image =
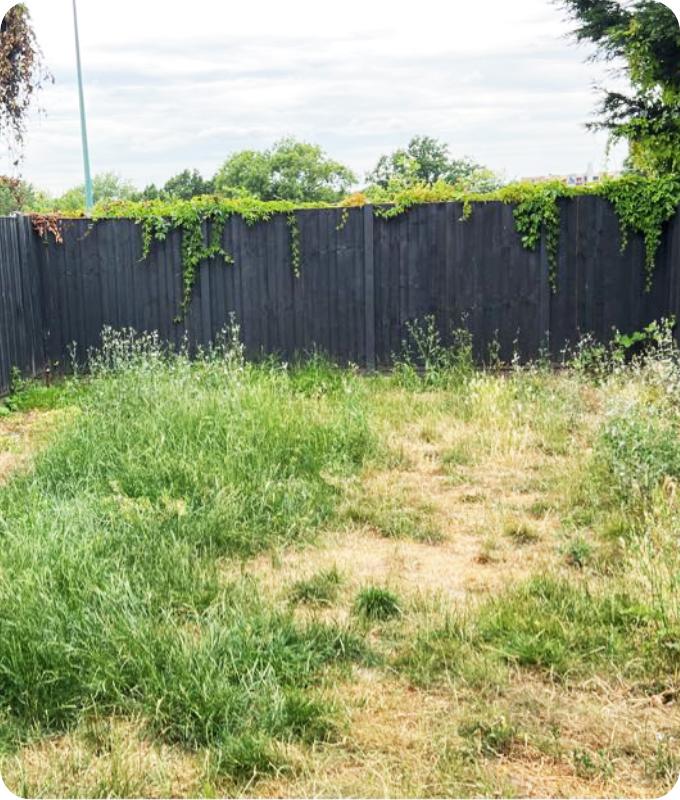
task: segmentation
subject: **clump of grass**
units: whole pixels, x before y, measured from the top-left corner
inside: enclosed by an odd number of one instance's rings
[[[339,395],[345,392],[357,390],[358,386],[353,371],[341,368],[320,353],[315,351],[293,365],[289,371],[289,376],[291,387],[294,391],[309,397],[317,397]]]
[[[392,592],[384,587],[374,586],[368,586],[359,591],[355,603],[355,612],[367,620],[383,621],[401,616],[403,612],[399,598]]]
[[[534,544],[540,540],[540,536],[538,532],[525,521],[511,519],[505,522],[503,531],[505,535],[518,545],[523,545]]]
[[[259,735],[246,735],[227,740],[219,750],[212,752],[207,771],[206,778],[213,781],[225,775],[241,783],[254,782],[258,777],[270,774],[285,768],[287,761],[280,747],[265,736]]]
[[[481,756],[499,757],[509,752],[517,735],[515,727],[511,724],[502,715],[497,718],[472,718],[465,721],[458,728],[459,735],[466,740],[467,746],[466,751],[468,756],[473,758]]]
[[[554,505],[545,499],[541,499],[532,503],[529,509],[530,515],[535,518],[541,519],[554,510]]]
[[[481,564],[490,564],[496,562],[498,559],[497,548],[498,550],[498,543],[495,536],[492,535],[486,536],[482,542],[478,555],[476,557],[476,561]]]
[[[578,568],[582,568],[589,564],[593,555],[593,550],[592,545],[582,536],[580,535],[573,538],[567,545],[565,552],[567,563]]]
[[[459,444],[446,450],[441,457],[442,464],[449,470],[454,471],[459,467],[468,465],[473,461],[468,447]]]
[[[414,631],[398,650],[392,664],[395,669],[406,674],[413,684],[423,687],[454,684],[468,687],[476,691],[493,691],[507,683],[508,668],[506,664],[480,642],[476,635],[473,616],[447,611],[442,618],[431,621],[421,619],[416,621]]]
[[[658,738],[654,755],[645,765],[645,770],[652,779],[661,780],[663,784],[670,787],[677,783],[678,777],[680,773],[680,757],[673,736],[663,735]]]
[[[471,334],[463,327],[454,329],[448,337],[449,341],[445,342],[434,316],[428,315],[421,321],[417,320],[407,323],[408,337],[402,343],[400,356],[394,359],[394,379],[398,385],[411,389],[453,388],[464,385],[474,372],[474,366]]]
[[[315,605],[330,605],[336,600],[342,583],[342,576],[335,565],[331,569],[319,572],[309,578],[297,581],[293,585],[290,592],[291,601],[295,603],[305,603]]]
[[[481,607],[475,625],[475,637],[480,645],[489,645],[506,661],[520,665],[541,667],[561,676],[595,668],[638,671],[645,675],[658,674],[668,660],[653,643],[657,620],[654,610],[634,597],[621,591],[613,590],[602,593],[591,591],[585,583],[577,586],[563,580],[547,576],[533,578]]]
[[[563,579],[543,575],[508,589],[497,598],[488,600],[467,617],[446,617],[440,624],[421,630],[412,642],[406,644],[394,663],[397,668],[406,671],[413,681],[422,685],[431,685],[443,681],[458,681],[474,686],[490,686],[504,682],[507,666],[531,669],[539,668],[558,678],[590,674],[596,671],[646,680],[652,685],[673,670],[673,647],[663,643],[673,641],[654,609],[631,594],[615,589],[604,592],[590,590],[586,582],[576,585]]]

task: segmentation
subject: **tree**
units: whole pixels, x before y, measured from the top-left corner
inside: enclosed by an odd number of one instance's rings
[[[214,188],[213,181],[204,179],[197,169],[192,170],[186,169],[171,178],[165,183],[162,191],[170,197],[180,199],[189,199],[195,196],[210,194],[214,193]]]
[[[334,202],[341,198],[357,179],[347,167],[329,158],[319,146],[284,137],[270,149],[262,151],[246,150],[233,154],[219,169],[214,179],[215,191],[220,194],[248,194],[263,200],[283,199],[299,202]]]
[[[18,4],[8,11],[1,23],[0,48],[0,134],[8,137],[11,146],[22,146],[25,129],[25,119],[33,96],[51,76],[42,64],[42,55],[38,46],[28,10],[24,4]]]
[[[381,156],[374,169],[366,176],[369,184],[385,189],[397,186],[401,188],[419,184],[432,185],[440,181],[452,184],[470,184],[475,176],[481,178],[484,171],[484,187],[488,183],[494,184],[488,188],[496,188],[497,182],[490,171],[468,158],[452,159],[449,154],[448,145],[430,136],[414,136],[405,149],[398,149],[391,154]]]
[[[125,181],[115,173],[109,172],[95,175],[93,179],[93,194],[95,203],[108,200],[122,200],[134,198],[136,193],[135,188],[129,181]],[[53,202],[53,208],[58,211],[75,213],[83,210],[85,203],[85,192],[84,185],[82,184],[68,190]]]
[[[664,4],[650,0],[636,0],[624,3],[617,0],[560,0],[575,23],[574,36],[579,41],[589,41],[597,46],[593,58],[607,61],[622,60],[631,85],[630,92],[610,91],[600,87],[602,97],[598,111],[599,119],[588,127],[607,131],[612,141],[625,140],[629,143],[629,165],[651,176],[680,171],[680,26],[673,12]]]
[[[140,192],[135,192],[130,198],[131,200],[138,201],[143,201],[156,200],[160,198],[162,193],[154,183],[150,183]]]
[[[7,215],[19,211],[27,210],[33,207],[38,197],[36,191],[32,185],[18,178],[5,175],[0,175],[0,216]]]

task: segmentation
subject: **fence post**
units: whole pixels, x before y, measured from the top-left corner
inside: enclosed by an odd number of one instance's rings
[[[374,257],[374,227],[373,206],[367,204],[363,208],[364,252],[365,320],[365,343],[366,365],[369,370],[374,370],[376,366],[375,345],[375,327],[376,323],[375,304]]]
[[[549,355],[552,359],[552,352],[553,344],[551,310],[553,289],[550,280],[550,263],[545,230],[543,228],[541,232],[539,251],[540,260],[539,285],[538,289],[539,293],[538,313],[537,318],[538,333],[537,342],[539,351],[535,356],[542,356],[541,351],[544,346],[548,348]]]

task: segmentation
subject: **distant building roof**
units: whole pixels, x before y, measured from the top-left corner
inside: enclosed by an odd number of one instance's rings
[[[536,183],[559,180],[570,186],[580,186],[599,182],[605,178],[615,178],[620,176],[621,172],[608,172],[604,171],[600,173],[575,173],[564,175],[548,174],[550,175],[525,177],[520,180],[525,182]]]

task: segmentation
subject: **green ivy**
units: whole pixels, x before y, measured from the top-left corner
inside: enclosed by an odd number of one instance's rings
[[[680,201],[680,175],[672,174],[660,178],[648,179],[633,175],[616,180],[605,181],[598,188],[598,194],[607,198],[613,205],[619,220],[621,235],[621,249],[625,250],[631,230],[642,235],[645,245],[645,287],[647,291],[651,288],[656,256],[661,241],[663,226],[676,212]]]
[[[350,207],[346,206],[342,208],[340,220],[336,227],[336,231],[340,232],[343,231],[349,221]]]
[[[406,212],[414,205],[441,202],[460,202],[463,206],[462,222],[470,218],[474,204],[498,201],[514,205],[515,224],[525,247],[534,250],[540,245],[542,233],[545,237],[549,271],[549,282],[553,292],[557,291],[557,264],[559,248],[560,224],[559,199],[589,195],[604,197],[612,203],[620,225],[622,251],[627,246],[630,230],[642,234],[645,244],[645,289],[650,290],[655,264],[656,255],[662,236],[663,226],[676,212],[680,203],[680,177],[676,174],[659,178],[649,178],[633,175],[580,187],[570,187],[558,180],[535,184],[527,182],[511,184],[489,193],[466,193],[449,184],[437,183],[431,186],[417,186],[395,193],[390,200],[388,196],[372,195],[372,201],[388,204],[374,208],[376,216],[390,220]]]
[[[544,232],[548,264],[548,279],[552,291],[557,292],[557,266],[560,231],[560,212],[558,202],[559,198],[568,196],[568,188],[562,182],[549,182],[544,184],[526,184],[515,187],[506,187],[498,193],[502,202],[514,204],[514,220],[525,248],[535,250],[540,245],[542,232]]]
[[[297,218],[295,212],[289,212],[287,217],[290,239],[290,251],[292,271],[295,277],[299,279],[301,272],[301,259],[300,232]]]
[[[552,289],[556,292],[556,277],[560,222],[559,207],[557,201],[560,197],[569,196],[573,192],[559,180],[539,184],[525,183],[511,184],[496,191],[485,193],[474,193],[464,192],[449,184],[437,183],[431,186],[420,186],[409,188],[397,193],[390,205],[376,206],[375,215],[384,219],[392,219],[404,213],[415,205],[436,202],[459,202],[463,204],[462,222],[471,218],[474,203],[498,201],[514,205],[514,215],[516,226],[525,247],[532,250],[539,246],[542,232],[545,232],[549,269],[549,279]]]
[[[249,225],[268,220],[276,213],[286,213],[289,227],[293,273],[299,278],[301,261],[298,226],[294,211],[299,205],[284,201],[264,202],[249,198],[233,200],[210,196],[202,196],[186,201],[178,200],[168,201],[158,200],[142,202],[116,201],[98,205],[92,215],[95,220],[110,218],[130,218],[142,226],[142,260],[149,256],[153,242],[163,242],[171,230],[181,230],[182,280],[183,287],[181,303],[175,321],[180,322],[184,319],[191,301],[201,262],[220,256],[225,264],[234,264],[233,256],[222,247],[225,227],[231,216],[238,215]],[[210,232],[206,237],[205,228]]]
[[[663,226],[675,213],[680,203],[680,175],[670,175],[660,178],[645,178],[633,175],[584,187],[569,187],[558,180],[538,184],[516,183],[488,193],[469,193],[449,184],[419,185],[391,193],[376,191],[370,195],[375,217],[392,220],[417,205],[429,203],[457,202],[463,205],[462,221],[469,219],[475,205],[494,201],[512,204],[516,227],[525,248],[535,250],[545,236],[551,290],[555,292],[560,230],[559,199],[582,195],[602,196],[611,202],[618,218],[621,230],[621,248],[625,248],[631,231],[641,234],[645,243],[645,285],[650,288]],[[233,263],[233,257],[222,246],[225,226],[232,216],[238,215],[249,225],[269,220],[274,214],[285,214],[288,226],[292,272],[296,277],[300,277],[302,265],[299,225],[295,210],[306,208],[330,208],[328,204],[281,201],[264,202],[251,198],[228,199],[214,196],[204,196],[186,200],[133,202],[119,201],[98,204],[92,215],[94,220],[109,218],[129,218],[140,224],[142,231],[142,257],[148,258],[153,242],[165,240],[171,230],[181,230],[182,236],[183,292],[177,320],[183,319],[189,306],[201,261],[220,257],[226,265]],[[346,225],[351,207],[360,207],[370,201],[366,195],[359,193],[344,199],[338,231]],[[54,214],[35,217],[34,226],[43,237],[60,221]]]

